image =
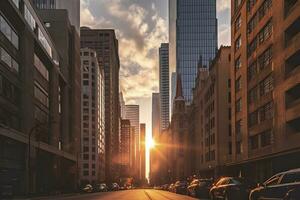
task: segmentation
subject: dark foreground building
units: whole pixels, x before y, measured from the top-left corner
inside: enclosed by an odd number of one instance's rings
[[[74,27],[70,26],[67,20],[61,33],[66,35],[57,38],[54,29],[47,30],[42,19],[28,0],[1,0],[0,5],[0,21],[1,25],[0,38],[0,50],[1,54],[0,69],[0,188],[12,191],[14,195],[23,195],[27,193],[52,193],[56,191],[74,191],[77,186],[77,163],[80,144],[80,95],[81,91],[80,70],[79,49],[79,39]]]
[[[119,136],[120,122],[119,83],[119,73],[120,65],[118,49],[118,40],[116,39],[115,30],[110,30],[92,29],[85,27],[81,27],[81,48],[88,48],[92,49],[96,51],[99,64],[104,69],[105,91],[105,140],[106,170],[105,174],[106,178],[106,181],[110,182],[113,180],[118,180],[119,174],[118,170],[120,161],[119,154]]]

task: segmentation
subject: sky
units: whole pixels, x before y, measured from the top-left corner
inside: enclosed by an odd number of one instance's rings
[[[168,42],[168,0],[81,0],[81,26],[88,26],[92,28],[111,28],[116,30],[117,38],[119,41],[119,53],[121,66],[120,71],[120,89],[123,93],[126,104],[136,104],[140,105],[140,123],[146,123],[148,137],[151,133],[151,96],[153,92],[158,92],[158,88],[159,84],[158,79],[158,49],[161,43]],[[219,45],[230,45],[230,0],[217,0],[218,35],[219,41]]]

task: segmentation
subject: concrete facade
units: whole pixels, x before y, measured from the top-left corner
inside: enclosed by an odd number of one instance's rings
[[[77,188],[77,156],[80,150],[80,99],[81,87],[79,47],[79,37],[69,25],[61,33],[68,33],[64,40],[69,42],[63,49],[59,44],[59,40],[56,34],[45,27],[42,19],[29,1],[9,1],[5,0],[0,2],[1,24],[0,40],[1,52],[0,79],[0,135],[1,139],[0,162],[0,186],[13,186],[15,195],[22,195],[30,193],[48,193],[58,191],[66,192],[73,191]],[[68,52],[68,56],[64,57],[64,51]],[[69,128],[68,124],[76,124]],[[67,74],[65,69],[69,69]]]
[[[83,48],[80,53],[81,57],[82,85],[82,115],[81,148],[80,179],[81,185],[100,183],[105,180],[105,148],[104,117],[104,75],[103,68],[99,67],[96,52],[88,48]]]

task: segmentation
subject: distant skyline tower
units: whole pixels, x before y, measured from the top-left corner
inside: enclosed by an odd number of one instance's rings
[[[140,124],[140,137],[141,143],[140,160],[141,160],[140,175],[141,180],[144,180],[146,177],[146,125],[147,124],[144,123]]]
[[[167,43],[162,43],[160,48],[159,49],[159,78],[160,98],[160,126],[162,131],[169,127],[169,123],[170,103],[170,97],[169,92],[170,94],[169,79],[169,44]]]
[[[185,100],[188,104],[191,103],[192,97],[192,90],[195,85],[195,81],[198,69],[198,65],[208,67],[210,62],[215,56],[217,48],[217,30],[216,7],[216,0],[169,0],[169,22],[170,56],[170,64],[172,68],[176,67],[176,73],[181,74],[183,93]]]
[[[152,138],[155,138],[160,132],[160,94],[158,93],[152,93]]]
[[[135,128],[134,129],[134,135],[135,141],[133,145],[134,145],[135,166],[136,168],[135,174],[139,176],[140,172],[140,133],[139,112],[139,105],[125,105],[125,119],[131,120],[130,121],[131,127]]]
[[[131,137],[130,132],[131,134],[131,129],[130,120],[126,120],[122,119],[121,122],[121,134],[120,139],[121,137],[120,148],[120,160],[121,170],[120,175],[123,177],[129,177],[130,169],[130,155]]]
[[[72,25],[75,26],[77,33],[80,34],[80,0],[33,0],[34,3],[38,9],[65,9],[68,11],[69,19]]]

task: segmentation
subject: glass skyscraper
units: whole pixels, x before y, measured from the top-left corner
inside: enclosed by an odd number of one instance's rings
[[[176,66],[170,66],[176,68],[176,73],[181,75],[182,81],[183,92],[185,99],[188,104],[192,101],[192,90],[195,85],[195,79],[197,75],[198,67],[199,66],[208,68],[210,60],[214,59],[217,49],[217,30],[216,7],[216,0],[169,0],[170,40],[170,48],[175,48],[176,50],[170,50],[170,59],[170,63],[176,63]]]

